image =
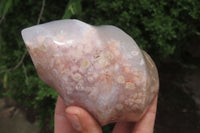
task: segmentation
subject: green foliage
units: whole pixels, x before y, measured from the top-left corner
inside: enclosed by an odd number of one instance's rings
[[[162,0],[159,1],[155,0],[106,0],[71,0],[67,1],[59,0],[46,0],[43,14],[41,18],[41,23],[59,19],[72,18],[76,18],[91,24],[98,25],[105,25],[111,24],[119,27],[135,39],[139,46],[147,51],[156,58],[164,58],[172,56],[175,57],[181,54],[186,49],[191,39],[200,36],[200,1],[196,0],[181,0],[177,1],[171,0],[166,1]],[[19,103],[26,107],[34,109],[36,113],[35,117],[40,121],[40,128],[50,124],[53,125],[53,116],[55,104],[57,97],[57,93],[40,80],[33,65],[29,55],[27,54],[19,68],[13,71],[6,71],[18,64],[26,49],[21,36],[21,30],[26,27],[36,25],[37,21],[42,5],[42,1],[28,0],[1,0],[0,3],[0,60],[0,88],[7,88],[1,96],[8,96],[14,98]],[[112,130],[107,126],[102,129],[106,132],[110,132]]]
[[[21,34],[22,29],[32,25],[36,25],[42,4],[42,0],[37,2],[29,0],[23,0],[17,5],[12,3],[12,9],[9,9],[9,12],[7,12],[6,16],[0,25],[0,82],[1,80],[0,88],[5,88],[5,91],[0,95],[11,97],[17,101],[20,104],[25,107],[31,108],[36,114],[34,117],[39,120],[40,128],[50,124],[53,128],[53,116],[55,104],[57,97],[57,93],[51,88],[39,79],[33,64],[28,53],[25,57],[23,62],[17,70],[11,71],[6,71],[10,68],[14,68],[19,62],[26,48],[22,39]],[[52,6],[53,0],[46,1],[43,15],[41,19],[41,22],[59,19],[62,17],[65,7],[66,6],[62,6],[63,2],[62,0],[56,2],[60,8],[57,7],[57,5]],[[60,16],[57,14],[59,12]]]
[[[75,15],[81,13],[81,0],[70,0],[68,3],[67,7],[66,8],[63,16],[62,19],[68,19],[72,17],[72,15]]]
[[[185,0],[175,1],[169,0],[170,1],[145,0],[138,0],[140,1],[132,0],[114,0],[110,1],[106,0],[87,0],[82,3],[83,5],[82,12],[79,17],[86,22],[98,25],[105,24],[111,24],[119,27],[122,29],[134,38],[141,48],[145,49],[152,55],[156,57],[168,57],[169,55],[173,55],[175,51],[179,54],[184,51],[186,47],[188,42],[185,40],[190,40],[190,38],[195,36],[199,36],[200,26],[200,2],[196,0]]]
[[[14,1],[12,0],[1,0],[0,3],[0,15],[1,17],[5,15],[9,10],[9,8],[10,10]]]
[[[7,73],[4,74],[3,83],[3,88],[7,88]]]

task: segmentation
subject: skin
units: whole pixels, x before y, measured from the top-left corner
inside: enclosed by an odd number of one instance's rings
[[[102,131],[101,127],[97,122],[88,112],[81,108],[80,107],[72,106],[67,107],[59,95],[57,102],[55,110],[55,126],[54,133],[102,133]],[[156,97],[140,121],[136,122],[123,122],[116,123],[116,124],[113,130],[113,133],[153,133],[157,106],[157,97]],[[80,124],[77,124],[77,120],[78,122]]]

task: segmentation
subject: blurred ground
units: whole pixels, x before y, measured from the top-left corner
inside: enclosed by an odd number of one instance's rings
[[[199,59],[189,59],[184,60],[184,62],[175,62],[171,61],[163,63],[159,65],[160,85],[159,99],[158,104],[158,109],[155,127],[155,133],[199,133],[200,131],[200,63]]]
[[[7,102],[7,99],[0,99],[0,133],[39,133],[39,129],[36,127],[36,123],[30,123],[26,118],[24,112],[20,110],[21,109],[15,107],[13,103]]]

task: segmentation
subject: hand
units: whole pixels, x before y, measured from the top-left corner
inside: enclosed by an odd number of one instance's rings
[[[83,109],[79,107],[74,106],[66,107],[66,106],[63,101],[59,96],[58,98],[55,111],[55,127],[54,133],[74,133],[78,132],[83,133],[102,133],[102,131],[101,127],[96,121],[88,112]],[[147,111],[144,115],[141,120],[136,123],[132,122],[120,123],[116,123],[116,124],[113,130],[113,133],[153,133],[155,120],[157,104],[157,98],[155,98],[155,99],[152,103]]]
[[[94,119],[88,112],[83,109],[79,107],[73,106],[67,107],[64,103],[60,96],[59,95],[56,105],[55,114],[55,118],[54,133],[78,133],[76,132],[85,133],[102,133],[101,127],[98,124]]]

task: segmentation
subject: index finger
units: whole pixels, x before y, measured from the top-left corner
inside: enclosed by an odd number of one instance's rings
[[[66,107],[66,106],[60,96],[59,95],[57,101],[56,105],[55,112],[54,118],[55,116],[54,123],[55,123],[54,126],[54,133],[73,133],[73,129],[72,129],[71,125],[67,119],[65,111]]]
[[[132,132],[133,133],[153,133],[155,120],[157,107],[157,101],[158,97],[156,97],[145,114],[144,115],[141,120],[140,120],[136,123]]]

